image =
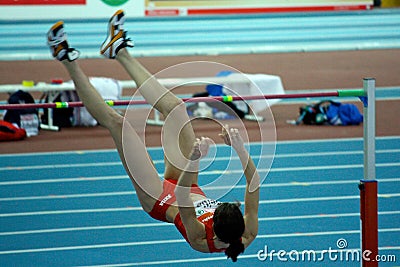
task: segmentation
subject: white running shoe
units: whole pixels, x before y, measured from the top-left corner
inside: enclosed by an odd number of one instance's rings
[[[123,25],[125,21],[125,15],[123,10],[118,10],[110,19],[108,25],[108,31],[106,40],[103,43],[100,49],[100,53],[105,57],[113,59],[115,58],[119,50],[126,47],[134,47],[133,43],[130,39],[125,36],[127,32],[123,30]]]
[[[69,47],[67,40],[67,36],[64,30],[64,25],[63,21],[59,21],[53,25],[50,29],[47,34],[47,43],[52,53],[52,56],[60,61],[67,59],[71,61],[78,59],[80,54],[78,50]]]

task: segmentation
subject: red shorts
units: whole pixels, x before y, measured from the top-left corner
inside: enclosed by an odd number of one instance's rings
[[[166,216],[166,212],[169,207],[176,201],[176,197],[174,192],[177,182],[177,180],[173,179],[165,179],[163,183],[163,191],[155,204],[149,214],[151,217],[157,220],[167,222]],[[191,193],[197,194],[205,196],[205,194],[197,184],[192,184],[191,191]]]

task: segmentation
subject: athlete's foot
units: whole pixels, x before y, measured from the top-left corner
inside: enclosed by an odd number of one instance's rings
[[[110,19],[108,25],[108,29],[107,36],[100,49],[100,53],[105,57],[109,58],[114,59],[119,51],[123,48],[128,47],[134,47],[133,42],[126,36],[127,32],[123,30],[123,25],[125,21],[125,16],[123,10],[118,10]]]
[[[62,61],[66,59],[70,61],[74,61],[74,60],[78,59],[80,54],[78,50],[70,47],[67,41],[67,36],[64,30],[64,25],[63,21],[59,21],[53,25],[50,29],[47,34],[47,43],[52,53],[53,57],[60,61]]]

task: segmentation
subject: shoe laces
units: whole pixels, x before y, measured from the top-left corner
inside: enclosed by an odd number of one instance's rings
[[[132,38],[127,38],[127,31],[124,31],[123,34],[122,38],[123,38],[124,43],[126,46],[133,47],[133,43],[131,39]]]

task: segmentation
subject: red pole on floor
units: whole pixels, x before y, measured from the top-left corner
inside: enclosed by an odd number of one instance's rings
[[[378,253],[378,217],[377,215],[378,209],[377,192],[378,184],[376,180],[361,180],[360,186],[360,203],[361,223],[362,231],[361,235],[362,245],[362,267],[378,267],[378,262],[376,261]]]

